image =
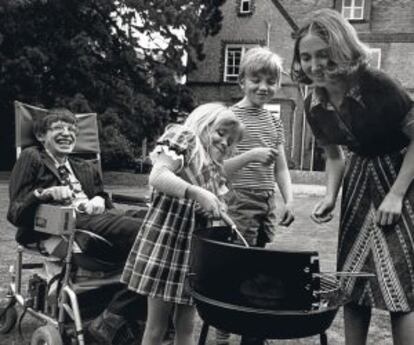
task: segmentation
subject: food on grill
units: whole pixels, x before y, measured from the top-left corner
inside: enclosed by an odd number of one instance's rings
[[[247,302],[253,303],[257,306],[263,307],[276,306],[280,304],[280,300],[286,296],[284,285],[281,280],[274,277],[263,274],[259,274],[251,279],[243,282],[240,287],[240,291],[241,295],[245,298]]]

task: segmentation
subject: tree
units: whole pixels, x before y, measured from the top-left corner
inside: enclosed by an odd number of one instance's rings
[[[76,0],[3,0],[0,4],[0,110],[3,115],[3,125],[0,132],[2,149],[9,148],[8,152],[1,153],[10,164],[12,153],[13,101],[17,100],[46,107],[65,106],[76,112],[97,111],[101,130],[103,164],[110,166],[131,160],[139,151],[141,140],[145,137],[154,138],[177,113],[189,111],[195,104],[186,85],[180,85],[180,78],[190,69],[195,67],[197,58],[202,58],[203,38],[218,32],[222,18],[219,8],[224,1],[202,1]],[[152,44],[144,45],[138,37],[161,37],[162,47]],[[182,58],[186,52],[189,56],[187,65]]]

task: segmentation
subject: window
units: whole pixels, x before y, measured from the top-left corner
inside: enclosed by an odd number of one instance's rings
[[[227,45],[225,51],[225,55],[224,78],[224,82],[237,82],[238,80],[239,69],[242,56],[244,54],[245,48],[241,45]]]
[[[343,17],[349,20],[363,20],[364,18],[364,14],[365,0],[342,0],[342,13]]]
[[[252,11],[251,0],[240,0],[240,13],[244,14],[245,13],[250,13]]]
[[[371,48],[370,51],[369,65],[376,68],[380,69],[381,65],[381,49],[379,48]]]
[[[236,43],[225,43],[223,47],[224,47],[224,62],[223,81],[229,83],[238,83],[238,78],[240,66],[241,61],[246,51],[252,47],[263,46],[265,42],[259,41],[257,42],[252,42],[240,44]]]
[[[274,103],[270,103],[272,104],[265,104],[264,107],[266,110],[270,111],[270,112],[276,119],[280,119],[281,108],[280,104]]]

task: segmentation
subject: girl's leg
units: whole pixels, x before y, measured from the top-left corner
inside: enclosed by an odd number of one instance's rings
[[[393,342],[394,345],[406,345],[413,344],[414,338],[414,312],[410,312],[408,313],[390,313],[391,319]]]
[[[194,327],[195,319],[195,307],[187,305],[181,305],[175,304],[174,324],[176,333],[174,345],[193,345],[195,344],[193,331]]]
[[[345,335],[345,345],[366,345],[368,331],[371,317],[371,309],[367,307],[362,307],[351,303],[344,306],[344,313]]]
[[[148,298],[148,307],[146,324],[145,329],[142,340],[142,345],[160,345],[162,342],[165,333],[168,326],[169,318],[173,305],[160,299],[152,298]]]

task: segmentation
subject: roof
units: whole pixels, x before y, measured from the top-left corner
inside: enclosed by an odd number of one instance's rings
[[[279,0],[271,0],[272,2],[282,15],[294,31],[297,31],[299,28],[295,21],[294,20],[286,10]]]

